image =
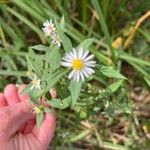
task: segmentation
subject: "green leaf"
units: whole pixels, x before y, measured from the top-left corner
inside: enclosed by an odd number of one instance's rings
[[[46,79],[47,85],[46,91],[47,91],[53,87],[68,71],[68,70],[61,69],[63,70],[59,70],[53,74],[48,78]]]
[[[49,101],[48,102],[49,105],[55,108],[64,109],[68,107],[70,103],[71,99],[72,98],[68,97],[62,100],[60,99],[53,99]]]
[[[47,113],[51,113],[52,111],[50,108],[44,107],[44,112]]]
[[[21,92],[19,95],[26,94],[28,94],[32,85],[30,84],[29,84],[26,86],[25,87]]]
[[[28,70],[30,71],[34,70],[34,66],[32,61],[31,61],[29,57],[26,57],[28,66]]]
[[[62,44],[64,48],[65,52],[68,52],[72,51],[72,44],[70,40],[67,36],[60,28],[56,22],[56,24],[57,30],[59,35],[62,42]]]
[[[99,19],[99,21],[101,28],[106,40],[106,42],[109,46],[109,50],[111,51],[112,56],[115,61],[115,58],[116,60],[115,55],[113,48],[111,46],[111,37],[108,29],[107,24],[105,20],[105,17],[104,17],[102,9],[101,4],[98,0],[93,0],[91,1],[95,9]]]
[[[43,56],[39,55],[38,57],[36,54],[34,62],[34,68],[35,74],[39,77],[43,76],[42,75],[42,73],[44,66]]]
[[[38,99],[33,99],[29,94],[30,99],[29,103],[32,104],[37,104],[38,105],[39,104],[37,100]]]
[[[113,83],[107,87],[107,90],[111,91],[112,93],[116,92],[121,85],[122,85],[124,80],[122,79],[119,80]]]
[[[63,15],[60,22],[60,28],[63,32],[65,29],[65,20],[64,15]]]
[[[36,46],[32,46],[31,48],[39,51],[49,51],[51,49],[49,47],[42,45],[34,45]]]
[[[82,81],[78,82],[72,80],[70,83],[69,87],[70,89],[72,101],[72,105],[73,107],[76,103],[79,97],[82,85],[83,82]]]
[[[126,79],[126,77],[125,77],[119,73],[119,72],[115,70],[111,67],[102,66],[100,69],[100,72],[104,75],[108,77],[117,78]]]
[[[36,101],[45,94],[45,90],[44,89],[38,90],[40,89],[33,89],[29,91],[29,96],[31,100],[36,100]]]
[[[77,47],[77,49],[82,48],[86,50],[87,50],[92,43],[96,41],[95,40],[94,38],[91,38],[87,39],[81,42]]]
[[[139,65],[146,66],[150,67],[150,62],[148,61],[143,60],[139,58],[134,57],[124,52],[120,54],[119,53],[119,58],[124,60],[129,63],[134,63]]]
[[[98,1],[99,0],[92,0],[92,3],[94,7],[99,18],[99,21],[102,31],[104,34],[107,41],[107,43],[111,44],[110,43],[110,36],[107,25],[104,18],[100,4]]]
[[[50,68],[50,72],[52,73],[57,69],[59,68],[61,60],[61,56],[58,47],[56,50],[56,48],[52,50],[51,50],[49,58]]]
[[[44,116],[43,112],[41,112],[37,114],[36,117],[36,122],[37,128],[40,128],[43,120],[43,116]]]

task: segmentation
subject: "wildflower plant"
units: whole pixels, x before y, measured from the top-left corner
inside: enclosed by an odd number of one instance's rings
[[[96,40],[92,38],[85,40],[78,45],[72,45],[72,43],[68,36],[65,33],[65,22],[63,16],[60,23],[55,22],[55,23],[51,20],[43,23],[43,30],[48,40],[49,46],[41,45],[37,45],[30,47],[29,51],[29,55],[27,56],[28,68],[28,76],[31,81],[29,85],[27,85],[23,92],[27,92],[29,94],[30,100],[35,106],[34,111],[37,117],[37,124],[39,127],[43,119],[43,113],[46,112],[46,113],[51,112],[51,108],[62,109],[70,108],[75,112],[79,114],[82,119],[89,115],[81,110],[85,110],[89,107],[90,111],[97,112],[100,108],[99,101],[103,99],[103,103],[106,109],[110,110],[111,104],[108,100],[112,93],[116,92],[123,84],[123,83],[126,78],[117,71],[113,69],[113,67],[104,66],[98,62],[94,56],[90,51],[90,45]],[[103,94],[99,91],[101,90],[97,88],[93,89],[88,86],[94,83],[94,79],[103,77],[114,78],[115,82],[112,84],[107,86],[107,88],[103,90]],[[50,91],[53,87],[57,92],[57,97],[53,98],[50,94]],[[46,107],[45,104],[47,104],[51,107]],[[93,91],[93,95],[89,94]],[[44,102],[40,100],[43,98]],[[106,97],[109,98],[105,101]],[[83,95],[89,95],[88,97]]]

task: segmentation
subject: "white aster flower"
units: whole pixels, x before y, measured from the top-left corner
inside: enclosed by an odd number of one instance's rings
[[[56,44],[59,48],[61,46],[61,42],[62,42],[59,35],[57,34],[59,33],[54,32],[56,33],[53,33],[51,37],[52,39],[52,43]]]
[[[38,77],[34,74],[34,77],[31,82],[32,85],[30,89],[31,89],[31,90],[35,88],[36,89],[41,89],[41,80],[36,78]]]
[[[87,77],[88,77],[94,73],[94,69],[93,71],[92,67],[95,67],[96,63],[96,61],[93,61],[94,56],[93,54],[89,55],[88,56],[89,52],[88,50],[84,51],[83,48],[78,49],[78,50],[74,48],[73,47],[73,51],[66,54],[62,60],[61,65],[65,67],[71,68],[72,70],[68,76],[69,79],[73,79],[75,81],[80,81],[80,80],[84,81],[84,78]]]
[[[52,32],[56,30],[54,29],[56,29],[54,23],[53,25],[52,19],[45,21],[43,24],[44,27],[42,28],[43,32],[44,30],[45,36],[51,36]]]

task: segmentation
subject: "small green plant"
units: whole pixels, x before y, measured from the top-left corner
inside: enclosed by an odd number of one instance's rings
[[[112,111],[118,107],[118,104],[115,106],[110,102],[108,97],[113,93],[118,90],[120,86],[122,86],[124,81],[126,78],[117,71],[114,70],[113,67],[104,66],[94,60],[94,55],[92,54],[89,55],[90,47],[92,39],[89,39],[82,42],[75,48],[73,48],[72,43],[65,33],[65,23],[63,16],[60,23],[55,22],[55,26],[52,20],[43,23],[44,27],[43,30],[45,34],[49,41],[50,45],[48,46],[41,45],[37,45],[30,47],[30,51],[27,57],[28,66],[28,70],[27,74],[31,82],[26,87],[23,91],[28,93],[30,97],[30,101],[36,105],[34,111],[37,115],[37,123],[38,127],[41,124],[44,112],[49,112],[47,107],[44,106],[41,101],[41,98],[52,107],[59,109],[64,109],[69,107],[76,112],[80,114],[79,117],[83,118],[87,117],[87,113],[80,110],[81,104],[84,104],[83,108],[90,106],[90,108],[97,111],[96,107],[100,98],[103,99],[104,104],[106,109],[110,112],[110,106]],[[94,84],[94,77],[97,78],[102,75],[106,77],[113,78],[117,81],[107,87],[107,89],[103,89],[103,92],[101,93],[98,88],[93,92],[95,93],[87,98],[81,96],[84,91],[84,95],[89,94],[92,89],[86,90],[88,83]],[[58,93],[58,98],[54,98],[50,97],[49,92],[50,88],[55,88]],[[109,116],[112,116],[113,114],[108,112]],[[65,90],[63,87],[65,84]],[[92,114],[92,110],[90,113]],[[59,87],[59,89],[56,88]]]
[[[35,106],[33,111],[36,115],[37,125],[39,127],[43,119],[43,113],[51,113],[55,107],[57,119],[57,127],[54,139],[51,145],[52,149],[86,149],[112,149],[116,150],[145,149],[149,149],[149,128],[150,124],[149,119],[149,107],[150,65],[149,58],[150,54],[149,47],[150,37],[149,32],[150,24],[149,19],[150,13],[149,11],[150,1],[146,0],[129,0],[131,1],[123,0],[62,0],[0,0],[0,87],[1,91],[9,83],[21,84],[24,83],[28,86],[22,91],[28,93],[30,97],[30,102]],[[57,96],[50,95],[53,90],[57,92]],[[76,54],[80,58],[76,60]],[[84,69],[88,65],[90,69]],[[88,56],[81,57],[83,54]],[[88,58],[88,62],[84,60]]]

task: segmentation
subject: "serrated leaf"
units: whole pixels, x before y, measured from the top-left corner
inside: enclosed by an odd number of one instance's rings
[[[125,79],[127,79],[117,71],[115,70],[111,67],[102,66],[100,69],[100,72],[104,75],[108,77],[116,78]]]
[[[72,44],[70,40],[64,33],[60,31],[59,34],[62,41],[62,44],[64,48],[65,52],[68,52],[72,51]]]
[[[49,47],[42,45],[39,44],[39,45],[32,46],[31,48],[39,51],[49,51],[51,49]]]
[[[112,93],[116,92],[121,85],[122,85],[124,80],[122,79],[120,80],[119,80],[113,83],[107,87],[107,90],[111,91]]]
[[[50,108],[44,107],[44,112],[47,113],[51,113],[52,111]]]
[[[60,22],[60,28],[63,32],[65,29],[65,20],[64,15],[63,15]]]
[[[28,94],[30,98],[31,101],[35,103],[38,103],[38,99],[42,97],[45,93],[45,90],[44,89],[38,90],[40,89],[34,89],[30,90]]]
[[[38,99],[32,99],[34,98],[30,97],[29,102],[32,104],[37,104],[38,105],[39,104],[37,100]]]
[[[25,87],[21,92],[19,95],[26,94],[28,94],[32,85],[30,84],[29,84],[26,86]]]
[[[36,122],[37,128],[40,128],[43,120],[44,115],[43,112],[41,112],[37,114],[36,117]]]
[[[58,33],[62,42],[62,44],[64,48],[65,52],[69,52],[72,51],[72,45],[71,41],[63,31],[62,31],[56,21],[56,25]]]
[[[72,106],[74,106],[75,105],[77,100],[78,100],[80,93],[83,81],[82,83],[82,81],[78,82],[72,80],[70,83],[69,87],[70,89],[72,102]]]
[[[57,69],[59,68],[61,60],[61,56],[59,50],[60,49],[53,49],[51,52],[50,57],[49,55],[50,69],[51,74],[52,73]]]
[[[32,61],[31,61],[29,57],[26,57],[28,66],[28,70],[30,71],[34,70],[34,66]]]
[[[68,97],[62,100],[60,99],[53,99],[49,101],[48,102],[49,105],[55,108],[62,109],[64,109],[68,107],[70,103],[71,99],[70,101],[70,97]]]
[[[43,57],[42,55],[38,55],[40,56],[35,56],[34,65],[34,71],[37,76],[41,78],[41,77],[43,73],[44,64]]]
[[[89,46],[96,40],[93,38],[89,38],[91,39],[87,39],[81,42],[77,47],[77,49],[82,48],[86,50],[90,47]]]
[[[51,75],[50,76],[50,77],[46,79],[47,85],[46,91],[48,91],[50,89],[62,78],[68,71],[63,69],[64,70],[59,70]]]

